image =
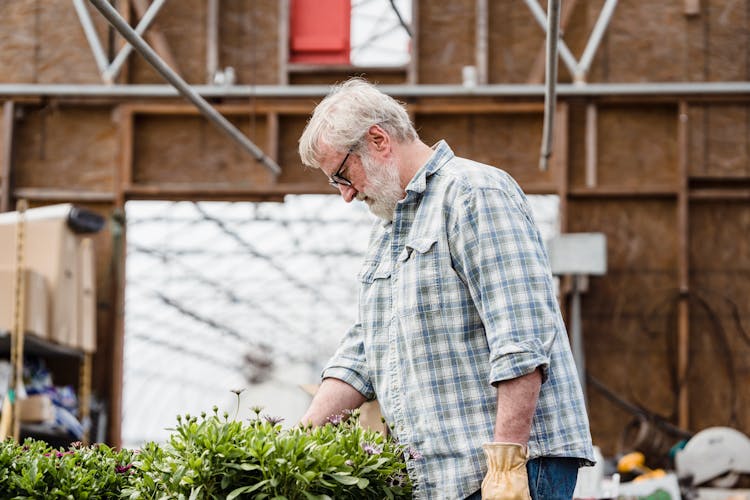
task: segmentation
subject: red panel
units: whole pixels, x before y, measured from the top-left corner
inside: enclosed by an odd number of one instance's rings
[[[350,24],[351,0],[291,0],[290,11],[290,62],[321,64],[350,64]]]

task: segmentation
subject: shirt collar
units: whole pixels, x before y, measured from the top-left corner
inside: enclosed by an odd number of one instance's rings
[[[419,194],[423,193],[426,188],[427,178],[438,171],[445,163],[456,156],[445,140],[442,140],[432,146],[434,152],[427,162],[420,168],[405,188],[406,192],[413,192]]]

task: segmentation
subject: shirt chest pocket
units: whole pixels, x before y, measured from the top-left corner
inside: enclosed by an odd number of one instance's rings
[[[437,239],[433,237],[422,237],[409,240],[397,258],[396,287],[398,297],[396,305],[400,315],[405,316],[419,315],[427,311],[440,310],[440,253]]]
[[[370,331],[384,326],[390,317],[392,308],[391,285],[392,265],[388,262],[366,261],[358,275],[360,283],[360,322],[366,330]]]

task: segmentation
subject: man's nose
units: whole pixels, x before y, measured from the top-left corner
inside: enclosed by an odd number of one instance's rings
[[[343,198],[347,203],[351,202],[355,198],[357,191],[353,186],[347,186],[343,184],[338,184],[338,187]]]

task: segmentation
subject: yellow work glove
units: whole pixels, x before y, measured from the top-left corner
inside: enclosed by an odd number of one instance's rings
[[[481,491],[483,500],[531,500],[526,467],[527,457],[527,448],[520,444],[513,443],[491,442],[483,445],[488,465],[488,471],[482,483]]]

